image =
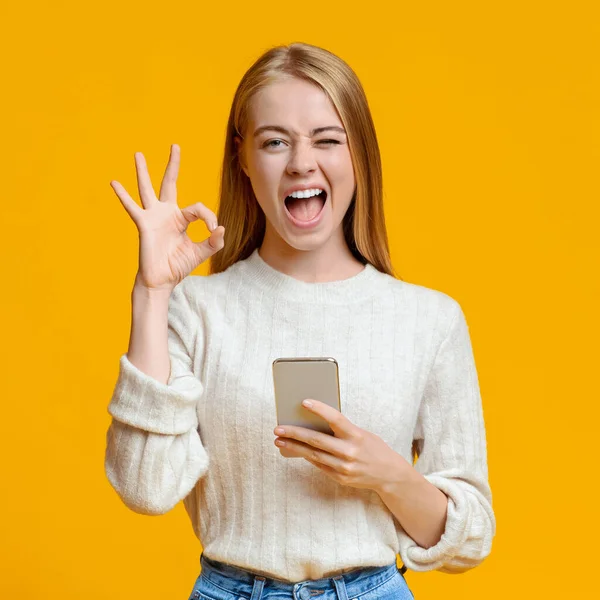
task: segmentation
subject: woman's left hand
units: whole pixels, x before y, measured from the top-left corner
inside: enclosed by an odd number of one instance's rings
[[[334,432],[334,436],[303,427],[287,425],[281,426],[285,432],[279,433],[280,426],[275,428],[274,432],[277,436],[275,443],[284,457],[302,457],[341,484],[352,487],[379,490],[391,483],[401,482],[412,466],[378,436],[353,424],[338,410],[322,402],[311,399],[312,407],[305,408],[325,419]],[[286,446],[280,446],[277,441],[283,441]]]

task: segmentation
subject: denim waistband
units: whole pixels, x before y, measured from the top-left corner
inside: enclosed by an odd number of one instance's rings
[[[264,592],[280,591],[287,594],[292,594],[296,600],[312,600],[314,596],[329,590],[335,591],[339,600],[349,600],[381,585],[398,572],[403,572],[397,566],[395,562],[388,565],[360,567],[334,576],[311,580],[307,580],[294,583],[276,578],[266,576],[209,558],[202,552],[200,559],[202,575],[213,584],[224,590],[240,596],[245,596],[252,600],[259,600]]]

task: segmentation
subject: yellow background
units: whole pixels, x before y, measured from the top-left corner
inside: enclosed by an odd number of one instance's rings
[[[599,15],[583,2],[404,2],[394,8],[383,3],[178,3],[106,2],[90,5],[79,2],[7,4],[1,9],[2,103],[2,359],[0,597],[24,599],[186,599],[198,574],[200,549],[182,504],[158,519],[134,514],[122,504],[103,474],[108,402],[117,376],[119,355],[127,350],[130,319],[130,293],[137,266],[138,232],[108,183],[116,178],[138,201],[133,152],[144,152],[157,190],[173,143],[181,146],[180,206],[200,200],[215,209],[227,114],[238,80],[259,54],[273,45],[300,40],[323,46],[341,56],[355,69],[367,92],[383,156],[386,213],[395,266],[405,280],[441,290],[460,300],[469,322],[481,386],[487,430],[490,480],[498,526],[491,556],[476,569],[462,575],[407,572],[407,580],[417,598],[471,599],[588,597],[595,587],[598,540],[598,406],[599,318],[598,166],[600,159]],[[207,237],[205,226],[197,222],[188,230],[193,240]]]

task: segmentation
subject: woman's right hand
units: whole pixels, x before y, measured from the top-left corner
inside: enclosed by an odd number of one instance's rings
[[[139,152],[135,153],[138,187],[143,209],[134,201],[121,184],[116,181],[111,181],[111,186],[138,229],[140,241],[139,267],[136,277],[136,286],[142,286],[148,289],[171,292],[179,283],[197,267],[224,246],[224,226],[218,226],[215,213],[199,202],[180,210],[176,200],[176,184],[180,160],[180,150],[178,145],[172,144],[170,158],[162,181],[159,199],[155,195],[143,154]],[[198,219],[203,219],[212,233],[208,238],[201,242],[195,243],[187,236],[186,231],[189,224]]]

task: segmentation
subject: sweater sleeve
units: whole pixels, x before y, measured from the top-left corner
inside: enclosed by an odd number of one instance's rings
[[[108,480],[126,506],[138,513],[150,515],[165,514],[189,494],[198,480],[208,470],[208,455],[201,441],[196,406],[203,392],[203,386],[192,370],[192,348],[205,338],[198,314],[191,307],[184,279],[171,293],[168,310],[168,343],[171,371],[166,384],[160,382],[141,371],[128,360],[127,353],[120,357],[118,378],[107,410],[112,417],[106,437],[105,470]]]
[[[461,306],[454,299],[455,311],[449,330],[438,349],[424,392],[415,434],[418,457],[415,467],[428,481],[440,489],[448,498],[445,530],[438,543],[428,549],[420,546],[397,525],[401,559],[408,568],[417,571],[437,570],[446,573],[460,573],[479,565],[490,552],[496,525],[488,479],[486,436],[478,377],[467,323]]]

